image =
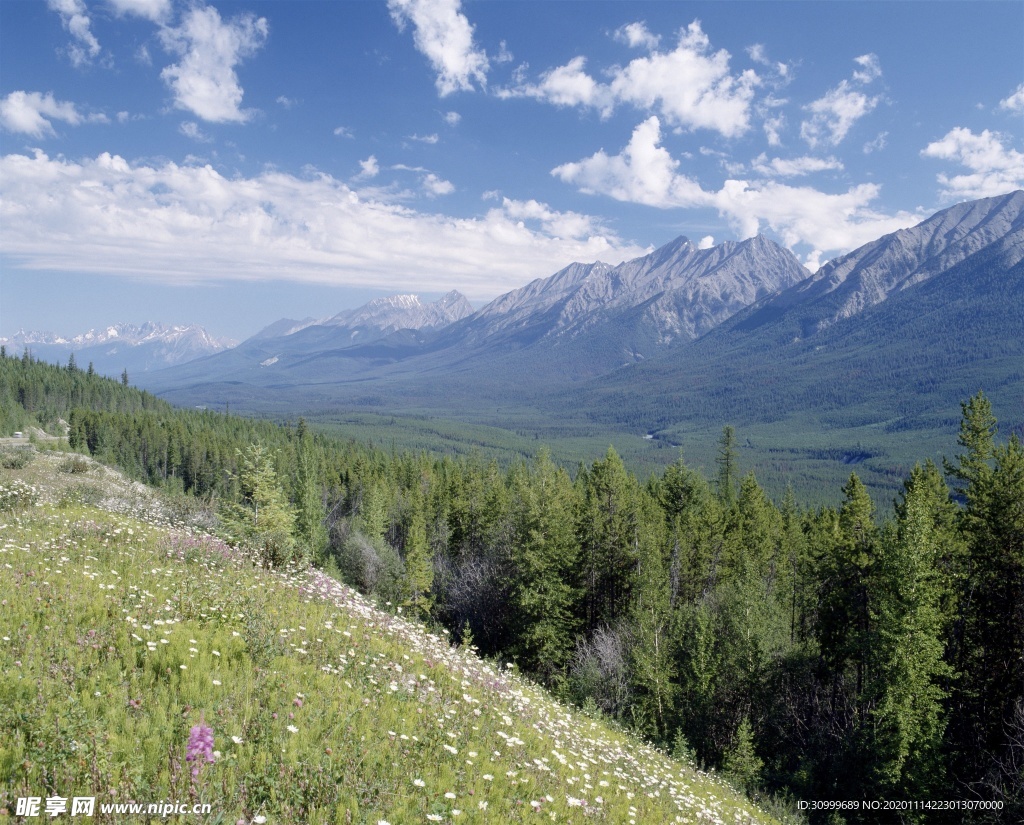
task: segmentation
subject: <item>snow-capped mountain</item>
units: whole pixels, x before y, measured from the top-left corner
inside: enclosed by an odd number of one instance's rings
[[[91,363],[97,372],[107,375],[120,375],[125,369],[131,374],[182,364],[200,357],[217,353],[236,345],[237,341],[215,337],[197,324],[179,325],[146,322],[139,324],[121,323],[71,336],[48,332],[20,330],[8,338],[0,338],[0,344],[15,354],[27,348],[39,360],[65,363],[73,352],[77,364],[84,369]]]
[[[339,327],[351,330],[353,340],[363,331],[374,331],[385,334],[402,329],[427,330],[443,328],[472,314],[474,309],[462,294],[453,290],[435,302],[424,304],[417,294],[400,294],[375,299],[358,308],[344,311],[322,322],[323,326]]]

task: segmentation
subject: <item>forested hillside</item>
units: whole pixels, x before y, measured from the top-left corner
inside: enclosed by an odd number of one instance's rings
[[[993,803],[999,809],[917,808],[900,814],[909,822],[1021,821],[1024,812],[1024,447],[1016,436],[1001,440],[991,405],[981,393],[963,403],[958,453],[943,466],[920,464],[906,478],[891,519],[880,524],[863,483],[851,474],[839,508],[806,509],[791,495],[771,502],[752,474],[738,477],[736,435],[726,427],[718,445],[718,476],[709,480],[679,461],[643,483],[629,473],[614,449],[570,474],[542,450],[534,461],[505,467],[470,458],[388,452],[316,436],[306,426],[284,427],[206,411],[176,410],[134,389],[81,372],[8,357],[0,359],[0,424],[9,430],[31,419],[68,422],[70,447],[118,464],[138,478],[207,499],[218,509],[225,534],[258,548],[270,566],[308,556],[381,602],[437,623],[490,656],[514,662],[560,696],[631,726],[654,742],[721,770],[748,789],[789,795],[798,800],[950,800]],[[849,821],[893,822],[892,811],[859,811]],[[812,821],[837,821],[835,812],[817,812]]]

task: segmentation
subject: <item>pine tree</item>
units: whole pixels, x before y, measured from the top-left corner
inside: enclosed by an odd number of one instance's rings
[[[327,532],[324,526],[325,512],[321,490],[319,457],[304,419],[300,419],[297,430],[297,442],[296,469],[294,480],[294,498],[296,505],[296,533],[299,540],[307,549],[307,554],[318,563],[322,562],[327,540]]]
[[[866,746],[875,790],[879,795],[925,795],[944,786],[940,756],[946,723],[944,704],[950,670],[944,659],[944,641],[947,622],[942,610],[951,582],[944,576],[942,550],[952,537],[939,534],[944,524],[948,524],[949,494],[934,466],[916,467],[907,480],[901,501],[897,503],[897,523],[880,540],[871,579],[871,617],[870,682],[866,702],[871,707]]]
[[[239,467],[238,479],[241,501],[228,506],[223,515],[224,525],[234,539],[259,550],[263,562],[268,566],[275,567],[292,561],[296,557],[293,533],[295,514],[278,482],[272,455],[260,442],[254,442],[244,451],[236,450]]]
[[[434,581],[434,567],[426,532],[426,522],[421,504],[417,502],[413,508],[404,543],[405,587],[406,598],[404,604],[410,607],[422,617],[426,617],[432,608],[433,602],[430,591]]]
[[[735,485],[737,474],[735,431],[731,425],[726,425],[719,440],[718,455],[716,461],[719,467],[718,476],[718,490],[719,498],[728,508],[734,503],[736,494]]]
[[[530,473],[520,472],[513,475],[512,492],[516,507],[516,539],[513,544],[512,559],[515,575],[513,600],[522,623],[516,642],[517,657],[525,668],[550,679],[564,668],[571,656],[578,627],[576,615],[578,595],[575,579],[578,560],[578,548],[573,528],[573,489],[567,473],[554,465],[547,450],[543,450],[537,458]]]

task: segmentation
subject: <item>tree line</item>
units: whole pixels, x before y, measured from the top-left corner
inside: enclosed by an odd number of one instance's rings
[[[879,520],[866,487],[851,473],[839,507],[802,508],[790,492],[779,504],[771,501],[752,474],[739,473],[735,433],[726,426],[718,446],[718,475],[710,480],[680,460],[643,482],[630,473],[614,450],[570,473],[542,450],[533,461],[503,466],[479,458],[393,452],[324,437],[304,426],[284,426],[206,411],[178,410],[130,387],[68,367],[0,357],[0,422],[43,411],[67,422],[70,446],[119,465],[140,479],[206,498],[218,508],[226,535],[260,548],[268,565],[310,559],[381,602],[446,628],[455,640],[513,663],[565,699],[626,724],[661,746],[725,772],[749,790],[813,799],[983,800],[1002,804],[1001,811],[909,811],[907,822],[1021,821],[1024,810],[1024,449],[1016,435],[1002,441],[989,401],[980,393],[962,404],[958,454],[940,468],[928,461],[909,472],[889,520]]]

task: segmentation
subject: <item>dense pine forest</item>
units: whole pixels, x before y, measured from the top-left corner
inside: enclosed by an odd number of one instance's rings
[[[904,800],[919,803],[897,814],[905,822],[1024,821],[1024,450],[1017,436],[1002,440],[990,402],[981,393],[962,403],[958,453],[939,467],[927,462],[909,473],[888,520],[877,519],[868,490],[851,474],[839,508],[804,509],[792,494],[773,503],[752,474],[742,474],[736,434],[726,426],[718,444],[718,476],[709,480],[681,460],[643,482],[630,473],[614,450],[570,473],[542,450],[533,461],[504,466],[478,458],[389,451],[325,437],[303,424],[282,425],[209,411],[176,409],[153,396],[71,364],[59,367],[5,354],[0,359],[0,436],[35,426],[68,435],[68,447],[121,467],[134,477],[204,503],[229,538],[259,547],[268,566],[304,557],[389,606],[446,628],[452,638],[520,668],[558,696],[628,726],[672,752],[723,772],[751,792],[801,800]],[[809,810],[812,822],[893,822],[894,811],[860,809],[852,818],[840,810]],[[1001,809],[942,809],[945,801],[997,803]]]

